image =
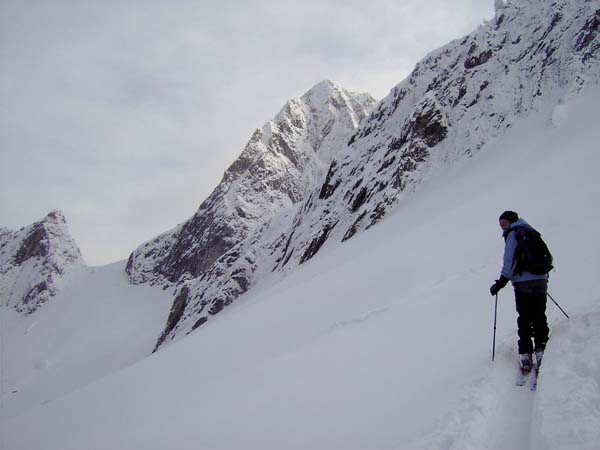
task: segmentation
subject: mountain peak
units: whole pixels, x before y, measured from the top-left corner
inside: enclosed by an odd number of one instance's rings
[[[54,210],[50,212],[46,215],[46,217],[41,221],[48,221],[57,223],[61,223],[66,225],[66,219],[63,213],[59,210]]]
[[[207,316],[216,314],[254,283],[257,272],[270,269],[263,263],[267,258],[252,246],[261,239],[275,217],[282,217],[304,199],[305,193],[314,191],[324,175],[335,150],[344,145],[355,131],[360,121],[368,115],[374,101],[368,94],[352,94],[328,79],[314,86],[302,96],[290,99],[275,117],[254,133],[240,155],[226,171],[221,182],[192,218],[174,232],[168,232],[143,245],[133,252],[126,268],[133,283],[147,282],[160,283],[165,287],[186,284],[176,297],[173,311],[159,344],[176,334],[185,333],[207,320]]]
[[[58,209],[49,213],[42,219],[17,231],[3,230],[0,234],[0,290],[11,288],[10,292],[0,292],[17,310],[28,314],[33,312],[58,291],[64,276],[72,267],[84,265],[83,259],[79,249],[69,232],[64,215]]]
[[[301,98],[310,98],[316,96],[329,97],[335,93],[343,90],[337,83],[331,80],[324,80],[316,84],[305,93]]]
[[[352,103],[358,100],[361,104],[370,107],[374,106],[377,100],[368,93],[359,93],[349,91],[340,86],[337,82],[326,79],[316,84],[300,97],[301,101],[310,105],[326,105],[332,102],[337,103],[344,101]]]

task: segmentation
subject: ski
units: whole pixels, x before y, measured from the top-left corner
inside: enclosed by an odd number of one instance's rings
[[[536,391],[539,372],[539,368],[536,363],[536,365],[532,371],[531,378],[530,390],[532,391]]]
[[[532,377],[532,381],[530,386],[530,390],[532,391],[536,391],[537,387],[538,380],[539,374],[540,369],[543,356],[543,351],[537,351],[535,354],[535,363],[532,370],[533,374]]]
[[[523,386],[527,385],[532,373],[532,371],[524,372],[519,366],[519,370],[515,384],[517,385],[515,386]]]
[[[515,384],[518,386],[528,386],[531,391],[536,391],[542,356],[541,355],[537,355],[536,361],[533,365],[530,370],[524,370],[519,364],[519,370]]]
[[[531,355],[525,354],[519,355],[519,374],[517,378],[516,385],[519,386],[523,386],[527,385],[531,376],[534,366],[532,363]]]

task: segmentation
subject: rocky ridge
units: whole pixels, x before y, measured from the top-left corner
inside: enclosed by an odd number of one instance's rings
[[[228,168],[218,186],[202,204],[194,216],[184,223],[136,249],[129,258],[127,269],[132,284],[148,283],[175,290],[175,302],[158,345],[182,331],[194,329],[250,288],[259,272],[266,267],[259,243],[264,237],[273,220],[298,204],[320,182],[336,150],[346,142],[375,103],[373,98],[365,94],[350,93],[331,81],[323,81],[299,98],[290,99],[274,119],[255,131],[239,158]]]
[[[85,265],[79,248],[69,233],[64,215],[58,211],[53,211],[40,221],[16,231],[5,229],[0,229],[0,296],[3,305],[8,305],[20,312],[27,314],[32,314],[59,291],[67,274],[73,269]]]
[[[496,17],[469,35],[432,52],[417,64],[410,76],[391,90],[333,159],[322,185],[306,197],[291,225],[272,246],[277,254],[275,269],[286,270],[311,259],[326,243],[344,241],[377,223],[420,182],[453,161],[471,155],[532,111],[548,111],[579,92],[584,86],[600,80],[600,2],[587,0],[566,1],[517,0],[496,4]]]
[[[176,297],[168,322],[158,345],[195,329],[269,273],[288,271],[314,257],[324,246],[344,241],[376,224],[423,180],[459,158],[469,157],[532,111],[549,111],[600,78],[599,52],[600,4],[598,0],[566,0],[547,2],[540,0],[515,0],[496,3],[496,17],[470,34],[428,54],[405,80],[393,88],[359,125],[360,116],[373,104],[354,97],[356,108],[342,108],[345,126],[337,133],[330,132],[337,122],[330,117],[335,104],[352,105],[346,92],[329,102],[324,114],[315,114],[306,97],[331,98],[313,93],[288,103],[275,120],[256,131],[240,158],[229,168],[220,184],[190,221],[138,248],[131,256],[127,269],[133,283],[147,282],[175,289]],[[322,83],[313,89],[318,92],[332,83]]]

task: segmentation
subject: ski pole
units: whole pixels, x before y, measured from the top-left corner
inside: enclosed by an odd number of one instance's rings
[[[547,294],[548,296],[552,301],[559,309],[567,318],[568,319],[570,318],[567,314],[554,299],[548,292]]]
[[[498,294],[496,294],[495,297],[494,319],[493,334],[493,345],[492,358],[492,362],[494,361],[495,355],[495,350],[496,330],[497,316],[497,312]]]

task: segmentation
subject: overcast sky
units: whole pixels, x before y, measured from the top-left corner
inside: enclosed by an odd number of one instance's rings
[[[190,218],[243,148],[254,130],[276,115],[287,99],[301,95],[322,79],[333,79],[350,91],[368,92],[379,99],[411,72],[414,65],[431,50],[468,33],[493,16],[493,0],[263,0],[131,1],[1,0],[0,11],[0,226],[17,229],[41,218],[54,208],[64,212],[72,233],[90,266],[125,259],[136,246]]]

